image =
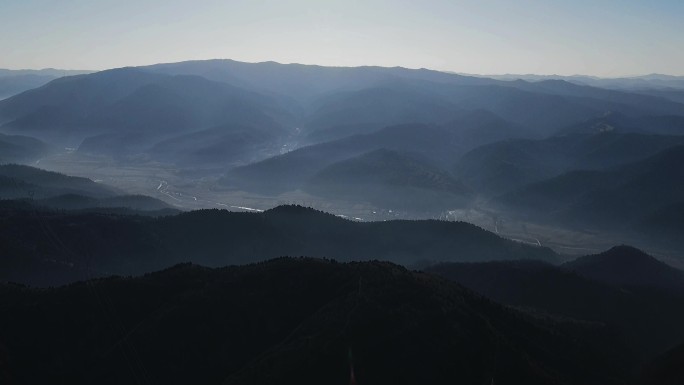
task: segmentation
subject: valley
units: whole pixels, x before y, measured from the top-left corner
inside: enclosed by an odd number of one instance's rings
[[[218,183],[223,174],[215,170],[186,170],[175,168],[171,165],[151,162],[132,162],[125,164],[103,157],[88,156],[66,151],[43,159],[37,164],[49,170],[88,178],[98,182],[117,187],[130,193],[155,197],[180,210],[219,209],[234,211],[259,212],[284,204],[296,204],[335,214],[343,218],[360,221],[381,221],[397,219],[433,219],[468,222],[508,239],[534,246],[543,246],[551,248],[568,259],[606,249],[614,245],[626,242],[639,247],[675,266],[684,267],[684,263],[679,250],[670,250],[632,239],[626,240],[617,233],[612,235],[605,232],[583,231],[522,220],[491,206],[486,199],[478,199],[468,208],[445,209],[441,212],[418,213],[377,207],[367,202],[361,201],[354,202],[324,198],[301,191],[291,191],[275,196],[261,195],[229,188]]]

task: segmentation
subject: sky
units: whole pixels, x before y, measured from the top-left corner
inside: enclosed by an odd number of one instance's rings
[[[100,70],[110,68],[189,60],[224,58],[250,62],[270,61],[338,66],[374,65],[432,69],[477,74],[578,74],[611,77],[656,73],[684,75],[684,1],[676,0],[333,0],[250,0],[0,0],[0,68],[21,69],[55,68]]]

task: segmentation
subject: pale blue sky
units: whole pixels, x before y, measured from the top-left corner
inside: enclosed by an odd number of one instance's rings
[[[281,62],[347,66],[366,65],[400,66],[485,74],[520,73],[615,76],[654,73],[684,75],[684,0],[476,0],[468,1],[424,0],[420,1],[388,0],[279,1],[215,0],[0,0],[0,68],[34,68],[99,69],[195,59],[228,58],[250,62],[272,60]]]

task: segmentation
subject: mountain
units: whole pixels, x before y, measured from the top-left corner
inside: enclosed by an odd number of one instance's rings
[[[462,85],[475,85],[495,83],[497,81],[466,76],[462,76],[424,69],[411,69],[399,67],[390,68],[369,66],[355,67],[328,67],[313,65],[291,64],[282,64],[274,62],[249,63],[230,60],[206,60],[159,64],[141,68],[151,72],[175,75],[192,75],[201,76],[211,80],[223,82],[272,94],[287,95],[305,106],[321,96],[341,91],[354,91],[395,80],[402,79]]]
[[[134,215],[167,214],[175,214],[179,212],[167,204],[157,199],[141,195],[127,195],[118,189],[98,183],[86,178],[69,176],[28,166],[9,164],[0,166],[0,198],[11,208],[13,204],[12,200],[18,200],[20,206],[28,213],[36,214],[47,208],[58,210],[91,210],[106,213],[118,213]]]
[[[395,81],[383,85],[355,91],[341,92],[322,98],[314,104],[313,110],[306,122],[305,126],[310,135],[330,138],[331,132],[340,135],[372,130],[399,123],[444,123],[454,119],[462,111],[486,110],[539,136],[547,136],[565,127],[604,115],[609,110],[636,116],[654,114],[684,114],[684,105],[656,98],[645,104],[654,108],[643,108],[643,101],[632,101],[628,104],[593,98],[585,95],[577,96],[551,93],[548,89],[529,83],[511,86],[495,85],[459,85],[412,81]],[[322,129],[328,137],[315,132]]]
[[[83,138],[105,135],[134,136],[137,145],[152,144],[156,141],[174,135],[207,129],[226,124],[252,124],[274,132],[284,130],[282,124],[290,119],[289,113],[281,107],[275,99],[223,83],[213,82],[197,76],[172,76],[155,74],[132,68],[124,68],[58,79],[43,86],[0,102],[0,116],[7,121],[2,129],[17,132],[29,132],[42,137],[79,143]],[[121,149],[111,146],[94,147],[91,143],[90,150],[96,148],[103,152],[125,152],[126,148]]]
[[[680,368],[684,367],[684,343],[665,353],[648,364],[639,378],[638,384],[647,385],[651,384],[668,385],[674,385],[681,384],[684,380],[684,371]]]
[[[117,208],[127,209],[135,211],[150,211],[155,212],[178,213],[171,206],[158,199],[142,195],[120,195],[104,198],[94,198],[89,196],[74,194],[66,194],[33,201],[34,204],[41,207],[63,210],[80,210],[106,208],[112,209]]]
[[[674,268],[635,248],[624,246],[619,246],[599,254],[586,256],[564,264],[563,267],[574,271],[581,275],[597,281],[617,286],[638,286],[651,287],[684,292],[684,271]]]
[[[661,98],[573,85],[569,83],[511,83],[453,75],[434,71],[371,67],[347,68],[332,68],[272,63],[242,63],[230,61],[209,61],[156,65],[146,69],[161,73],[198,75],[262,92],[291,96],[299,101],[302,107],[301,130],[306,135],[305,144],[332,140],[355,134],[366,133],[391,125],[410,123],[443,124],[453,120],[464,111],[487,110],[506,120],[527,128],[529,132],[543,135],[557,129],[614,111],[634,116],[649,114],[684,114],[684,106]]]
[[[395,81],[389,83],[356,91],[340,92],[321,98],[314,103],[313,110],[304,123],[304,127],[310,138],[320,140],[332,140],[359,133],[368,133],[384,127],[409,123],[442,124],[454,119],[463,113],[456,105],[443,95],[433,91],[439,85],[429,85],[433,87],[401,81]]]
[[[301,188],[313,177],[327,167],[337,162],[353,158],[372,151],[382,149],[412,153],[429,160],[441,168],[449,167],[465,152],[479,145],[508,138],[523,137],[530,135],[526,129],[504,120],[489,112],[483,111],[474,111],[461,115],[456,119],[442,125],[408,124],[386,127],[369,134],[359,134],[336,140],[304,147],[251,164],[229,170],[222,183],[227,186],[268,194],[276,194]]]
[[[631,116],[666,115],[673,114],[682,115],[682,105],[664,98],[641,94],[636,92],[622,91],[576,84],[562,80],[550,80],[534,82],[515,81],[516,87],[522,89],[540,93],[545,93],[567,97],[576,103],[588,106],[606,106],[611,113],[619,113]],[[638,115],[634,114],[635,110],[641,111]],[[630,105],[632,109],[626,107]]]
[[[552,80],[560,80],[579,85],[586,85],[595,87],[636,92],[642,92],[663,89],[684,89],[684,77],[658,74],[643,75],[639,76],[610,78],[576,75],[572,76],[550,75],[518,74],[507,74],[505,75],[487,75],[487,78],[510,81],[515,80],[523,80],[533,82]]]
[[[454,174],[475,190],[490,195],[502,194],[564,173],[576,170],[603,170],[645,159],[671,147],[684,144],[684,136],[671,136],[615,132],[611,130],[604,132],[560,135],[540,140],[514,139],[497,142],[479,147],[465,154],[455,165]]]
[[[59,77],[77,75],[87,73],[90,71],[64,70],[51,69],[35,70],[14,70],[0,69],[0,100],[4,99],[28,90],[39,87]]]
[[[394,209],[399,208],[410,210],[427,210],[434,209],[441,211],[445,207],[460,207],[467,204],[471,198],[471,192],[451,176],[430,163],[408,153],[381,149],[330,165],[316,174],[305,186],[305,190],[314,194],[335,199],[354,201],[368,201],[377,207]]]
[[[625,133],[635,133],[665,135],[684,135],[684,116],[670,115],[643,116],[635,117],[617,113],[610,113],[603,116],[591,119],[585,122],[570,126],[560,130],[559,134],[588,133],[614,132]]]
[[[112,197],[119,194],[119,191],[111,187],[94,182],[88,178],[75,177],[27,166],[12,164],[0,165],[0,179],[4,183],[0,183],[0,199],[34,198],[39,199],[48,198],[66,194],[73,194],[84,195],[95,198],[101,198]]]
[[[59,288],[38,290],[9,285],[0,285],[0,311],[13,316],[0,318],[0,337],[7,362],[2,368],[4,377],[23,383],[42,383],[46,381],[75,384],[157,381],[170,384],[205,383],[244,384],[288,383],[311,384],[345,384],[351,382],[384,384],[446,383],[623,384],[631,360],[602,327],[564,320],[542,319],[490,302],[452,283],[381,261],[343,264],[323,260],[283,258],[253,265],[212,269],[186,264],[137,278],[113,278],[93,280]]]
[[[637,91],[643,94],[660,97],[679,103],[684,103],[684,88],[665,88],[661,89],[641,89]]]
[[[684,247],[684,241],[681,236],[684,231],[684,202],[672,204],[664,206],[645,216],[640,219],[632,226],[631,231],[635,234],[644,235],[651,239],[657,244],[668,247],[679,248]]]
[[[70,70],[50,68],[40,69],[17,69],[19,70],[4,69],[0,68],[0,78],[3,78],[15,76],[31,75],[51,77],[55,78],[85,74],[93,72],[88,70]]]
[[[684,105],[660,97],[577,85],[565,82],[510,82],[462,76],[435,71],[374,67],[339,68],[269,63],[243,63],[227,60],[213,60],[116,69],[56,79],[42,86],[0,101],[0,129],[4,132],[28,134],[61,146],[79,148],[79,153],[101,155],[123,160],[170,162],[179,167],[199,168],[234,167],[305,145],[318,144],[361,134],[372,134],[389,126],[422,124],[440,126],[457,133],[458,151],[467,151],[478,145],[508,138],[543,138],[567,127],[614,113],[630,118],[656,117],[663,120],[660,133],[681,133],[680,119],[684,114]],[[224,157],[217,143],[230,144],[243,141],[242,152],[233,145]]]
[[[39,87],[55,79],[57,77],[52,76],[28,74],[22,75],[14,75],[0,76],[0,100],[7,98],[31,89]]]
[[[247,163],[259,160],[278,150],[273,142],[279,142],[285,138],[284,133],[272,132],[268,129],[261,126],[253,126],[229,124],[178,136],[158,142],[149,149],[150,156],[157,160],[183,165],[208,166],[213,165],[223,167],[227,165]]]
[[[37,139],[31,137],[18,135],[5,135],[0,133],[0,164],[15,163],[23,163],[34,162],[39,159],[50,153],[52,150],[51,146]]]
[[[97,276],[112,274],[139,274],[160,269],[185,261],[212,266],[249,263],[286,255],[334,258],[342,261],[383,259],[407,265],[424,264],[433,261],[474,261],[529,258],[556,261],[558,256],[549,249],[527,245],[504,239],[473,225],[461,222],[417,221],[354,222],[321,212],[296,206],[281,206],[262,213],[244,213],[215,210],[203,210],[162,217],[42,210],[5,200],[1,206],[0,241],[5,247],[0,252],[0,280],[45,285],[59,284],[83,279],[85,273]]]
[[[224,185],[261,193],[276,194],[300,188],[318,173],[327,167],[339,161],[349,159],[374,150],[383,149],[414,152],[422,155],[431,153],[432,159],[452,156],[449,153],[457,138],[452,132],[443,128],[429,125],[403,125],[388,127],[371,134],[357,135],[329,142],[304,147],[251,164],[230,170],[222,181]]]
[[[627,349],[644,363],[668,350],[680,341],[684,341],[684,333],[680,326],[684,320],[684,297],[680,289],[653,290],[644,286],[630,286],[627,291],[621,283],[618,287],[607,281],[596,281],[591,271],[571,269],[572,264],[557,267],[540,261],[523,261],[496,261],[480,263],[445,263],[428,267],[425,271],[445,277],[498,302],[548,317],[566,317],[587,322],[609,325],[625,344]],[[619,268],[620,272],[631,271],[631,275],[639,274],[639,266],[627,263],[627,267]]]
[[[98,73],[60,78],[53,81],[40,88],[28,91],[5,100],[0,103],[0,117],[6,122],[10,122],[6,126],[20,130],[40,130],[62,128],[66,128],[94,110],[103,109],[130,94],[138,88],[162,78],[159,76],[151,75],[129,68],[104,71]]]
[[[583,226],[625,228],[666,206],[680,202],[684,193],[684,168],[672,166],[681,164],[684,160],[684,146],[674,146],[644,160],[603,171],[572,171],[553,178],[524,187],[502,196],[498,201],[521,212],[526,212],[538,218],[543,217],[547,219],[579,224]]]

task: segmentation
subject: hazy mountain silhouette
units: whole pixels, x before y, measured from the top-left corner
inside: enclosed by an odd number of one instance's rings
[[[0,100],[7,98],[28,90],[39,87],[55,79],[57,77],[46,75],[24,74],[20,75],[12,75],[0,76]]]
[[[545,80],[537,82],[516,81],[515,84],[517,88],[533,91],[539,93],[545,93],[567,97],[575,103],[592,107],[600,105],[611,107],[605,110],[633,116],[637,110],[640,115],[648,114],[659,115],[666,115],[674,113],[681,115],[682,111],[682,104],[665,99],[642,94],[632,91],[616,90],[575,84],[562,80]]]
[[[537,82],[545,80],[561,80],[582,86],[587,85],[595,87],[619,90],[624,90],[639,93],[648,93],[652,91],[672,89],[684,89],[684,77],[659,74],[653,74],[637,76],[612,78],[604,78],[592,76],[588,76],[576,75],[572,76],[550,75],[520,74],[508,74],[504,75],[490,75],[486,76],[493,79],[510,81],[519,79],[533,82]]]
[[[449,168],[465,152],[482,144],[514,137],[529,136],[529,131],[485,111],[475,111],[460,115],[458,118],[441,125],[409,124],[385,127],[369,134],[355,135],[345,138],[305,147],[241,167],[229,171],[223,183],[227,185],[263,193],[275,194],[300,188],[319,172],[336,162],[352,158],[371,151],[382,149],[413,153],[431,161],[440,168]]]
[[[670,115],[646,116],[635,117],[617,113],[611,113],[604,116],[588,120],[579,124],[570,126],[560,130],[559,134],[567,134],[582,133],[586,134],[606,132],[635,133],[666,135],[684,135],[684,116]]]
[[[656,243],[665,246],[678,248],[684,246],[684,240],[681,235],[684,233],[684,202],[672,204],[664,206],[645,216],[639,220],[632,226],[633,233],[646,235]]]
[[[681,89],[673,88],[662,88],[658,89],[641,89],[637,91],[643,94],[660,97],[679,103],[684,103],[684,89],[680,88]]]
[[[4,99],[28,90],[39,87],[59,77],[76,75],[91,72],[89,71],[65,70],[52,69],[34,70],[14,70],[0,69],[0,100]]]
[[[291,64],[282,64],[274,62],[248,63],[231,60],[207,60],[205,61],[191,61],[153,65],[143,68],[153,72],[176,75],[195,75],[218,81],[281,95],[288,95],[303,104],[307,104],[323,95],[339,91],[352,91],[399,79],[414,80],[463,85],[473,85],[498,83],[494,80],[463,76],[425,69],[416,70],[399,67],[392,68],[367,66],[357,67],[328,67],[313,65]]]
[[[316,174],[305,186],[305,190],[322,196],[352,201],[368,201],[379,207],[422,211],[435,209],[441,211],[445,207],[460,207],[466,205],[471,199],[472,192],[451,176],[418,156],[384,149],[380,149],[330,165]]]
[[[132,68],[125,68],[58,79],[44,86],[0,102],[0,115],[8,121],[2,128],[18,132],[29,132],[56,140],[80,141],[84,137],[113,133],[118,135],[133,134],[146,139],[153,145],[154,140],[185,132],[197,131],[225,124],[254,124],[266,128],[280,129],[280,122],[289,121],[289,113],[278,105],[277,101],[272,98],[225,84],[210,81],[200,77],[184,76],[170,76],[155,74]]]
[[[162,64],[144,67],[145,70],[174,75],[196,75],[258,91],[290,96],[305,105],[336,93],[359,91],[365,89],[381,89],[393,84],[420,85],[425,90],[432,88],[432,94],[456,87],[465,87],[458,95],[470,95],[479,101],[482,95],[515,95],[523,100],[503,100],[508,97],[492,99],[489,104],[507,109],[505,103],[532,102],[551,108],[546,112],[560,112],[558,104],[551,95],[575,98],[564,103],[590,106],[592,110],[597,107],[602,108],[603,112],[623,110],[632,114],[638,111],[650,111],[654,114],[671,113],[683,114],[682,105],[659,98],[633,93],[601,89],[596,87],[580,86],[561,81],[539,82],[507,82],[487,78],[467,76],[423,69],[416,70],[397,67],[392,68],[376,67],[329,67],[295,64],[281,64],[273,62],[246,63],[229,60],[209,60]],[[546,95],[550,103],[536,98],[525,100],[528,95],[517,92],[512,88]]]
[[[370,134],[354,136],[320,144],[305,147],[252,164],[230,170],[223,181],[225,185],[274,194],[300,188],[320,171],[336,162],[352,158],[373,150],[384,149],[413,152],[439,162],[453,157],[452,153],[458,137],[451,131],[441,127],[425,125],[403,125],[388,127]]]
[[[235,125],[231,124],[182,135],[158,142],[149,151],[150,155],[155,159],[183,165],[196,165],[205,166],[214,165],[224,167],[233,163],[248,163],[252,161],[260,160],[275,151],[278,143],[285,138],[286,132],[257,126]]]
[[[161,140],[221,127],[258,127],[261,133],[270,133],[268,153],[273,154],[283,144],[283,135],[295,135],[294,144],[316,143],[374,131],[390,125],[416,123],[448,125],[471,111],[487,111],[516,127],[520,132],[477,132],[462,136],[468,147],[509,137],[537,137],[549,135],[563,128],[614,112],[636,119],[647,117],[664,120],[659,133],[681,133],[680,117],[684,115],[684,105],[657,97],[576,85],[564,82],[509,82],[462,76],[434,71],[373,67],[337,68],[269,63],[243,63],[227,61],[190,62],[131,68],[124,68],[62,78],[0,102],[0,119],[4,131],[27,133],[75,147],[83,141],[83,152],[116,156],[145,153]],[[178,159],[188,159],[193,167],[198,160],[186,153],[200,153],[207,149],[195,139]],[[243,163],[267,155],[259,145],[260,156],[251,155],[239,160]],[[469,138],[480,138],[471,143]]]
[[[604,115],[606,111],[617,111],[635,116],[657,113],[649,109],[642,109],[641,104],[624,104],[592,98],[551,94],[544,90],[537,90],[534,84],[527,82],[523,88],[497,85],[459,85],[404,81],[390,83],[378,87],[334,94],[321,99],[315,104],[311,115],[306,124],[309,131],[324,129],[329,138],[332,132],[339,136],[349,128],[355,133],[362,129],[375,129],[388,125],[406,122],[443,123],[455,118],[459,111],[486,110],[495,114],[508,121],[524,127],[541,136],[552,134],[565,127]],[[670,114],[684,114],[684,105],[668,101],[672,106],[661,110]],[[653,97],[655,105],[660,105],[663,99]]]
[[[457,106],[442,94],[434,92],[434,88],[400,81],[397,81],[380,86],[362,89],[357,91],[341,92],[322,98],[314,103],[313,111],[304,124],[309,136],[319,141],[337,139],[351,134],[366,133],[388,126],[409,123],[427,123],[442,124],[454,119],[463,113]]]
[[[102,213],[141,214],[149,215],[173,214],[179,212],[162,201],[151,197],[140,195],[128,195],[118,189],[98,183],[86,178],[69,176],[62,174],[22,165],[0,165],[0,200],[25,200],[20,205],[28,213],[36,214],[47,208],[62,210],[108,209],[118,209],[114,211],[106,210]],[[12,207],[13,201],[7,201],[8,207]]]
[[[38,69],[21,69],[17,70],[5,69],[0,68],[0,78],[4,78],[8,77],[17,76],[29,75],[46,76],[56,78],[68,76],[78,75],[85,74],[93,72],[88,70],[71,70],[50,68]]]
[[[25,136],[17,135],[8,135],[0,134],[0,164],[15,163],[22,163],[33,162],[50,153],[52,149],[48,144],[37,139]]]
[[[357,383],[391,384],[440,383],[611,384],[623,383],[631,360],[603,327],[566,320],[542,319],[498,305],[444,280],[382,262],[342,264],[323,260],[282,258],[254,265],[211,269],[185,264],[139,278],[111,278],[85,282],[55,289],[35,290],[9,285],[0,285],[1,311],[14,316],[0,318],[0,333],[5,354],[12,359],[3,367],[5,375],[27,384],[54,381],[82,384],[95,382],[128,383],[147,378],[166,383],[188,383],[263,384],[267,383],[348,384],[352,359]],[[38,363],[42,370],[33,370]]]
[[[684,146],[675,146],[639,162],[632,163],[606,171],[572,171],[550,179],[528,186],[505,195],[500,200],[517,209],[532,212],[538,217],[542,214],[547,218],[598,226],[628,226],[666,206],[681,202],[684,195],[684,168],[676,166],[684,162]]]
[[[556,136],[541,140],[517,139],[497,142],[479,147],[467,153],[456,163],[455,174],[462,178],[464,182],[479,192],[490,194],[500,194],[574,170],[602,170],[645,159],[661,151],[684,143],[684,136],[669,136],[611,132],[605,132]]]

